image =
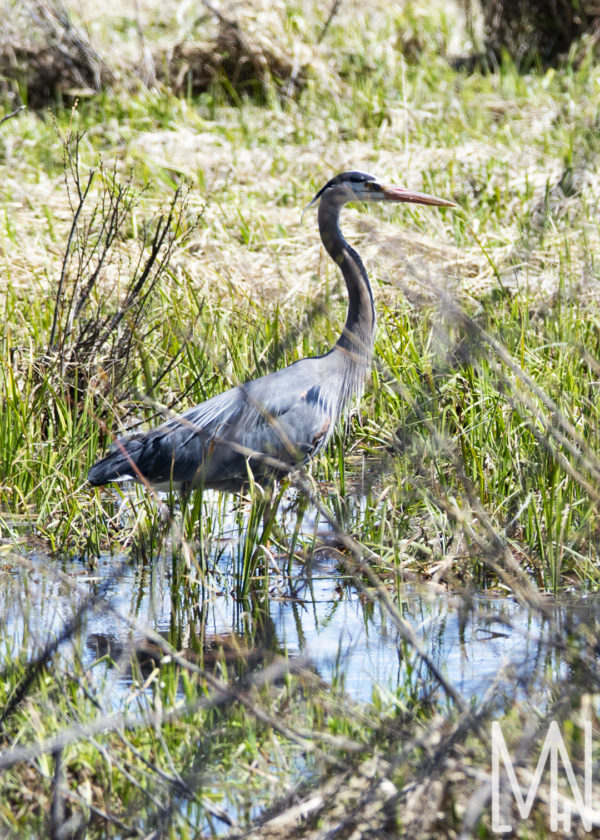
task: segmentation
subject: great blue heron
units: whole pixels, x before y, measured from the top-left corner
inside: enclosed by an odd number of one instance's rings
[[[90,485],[101,485],[120,480],[142,481],[159,489],[177,489],[185,491],[197,487],[240,490],[249,478],[249,469],[258,482],[280,477],[316,454],[327,444],[338,420],[350,406],[353,397],[360,396],[372,357],[376,319],[371,286],[360,257],[344,238],[338,225],[341,208],[350,201],[390,201],[454,207],[454,202],[380,183],[374,176],[358,171],[349,171],[336,176],[319,191],[308,207],[319,203],[318,218],[320,234],[324,247],[341,270],[347,286],[349,302],[345,326],[333,349],[324,355],[300,360],[287,367],[226,391],[147,432],[136,433],[116,441],[105,457],[93,465],[88,474]]]

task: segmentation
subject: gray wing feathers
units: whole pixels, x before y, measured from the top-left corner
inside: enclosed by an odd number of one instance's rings
[[[248,463],[258,479],[269,473],[282,473],[305,460],[321,448],[329,437],[335,422],[335,409],[322,392],[320,358],[303,360],[289,367],[225,392],[169,420],[157,429],[121,439],[114,444],[106,457],[92,467],[87,480],[96,485],[127,478],[138,480],[142,478],[157,486],[175,486],[238,487],[248,479]],[[282,469],[273,468],[273,460],[283,462]]]

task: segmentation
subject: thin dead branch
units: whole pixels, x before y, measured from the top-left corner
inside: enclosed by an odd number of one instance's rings
[[[15,109],[10,113],[3,116],[0,120],[0,125],[1,125],[8,120],[17,116],[20,112],[26,108],[25,105],[21,105]]]

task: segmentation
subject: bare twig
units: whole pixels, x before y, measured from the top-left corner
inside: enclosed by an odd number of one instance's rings
[[[75,211],[68,238],[62,265],[61,272],[56,294],[55,301],[52,325],[50,333],[48,349],[50,351],[54,348],[59,316],[65,281],[67,269],[71,256],[72,243],[76,232],[79,219],[82,210],[93,181],[95,173],[92,169],[89,174],[87,184],[83,192],[80,196],[79,203]]]
[[[331,7],[327,18],[317,39],[317,44],[321,43],[327,33],[330,25],[338,11],[341,4],[341,0],[334,0]]]
[[[21,105],[14,110],[10,113],[3,116],[0,120],[0,125],[1,125],[8,120],[17,116],[22,110],[26,109],[27,106]]]

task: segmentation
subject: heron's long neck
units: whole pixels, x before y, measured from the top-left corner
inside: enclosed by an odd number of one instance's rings
[[[328,253],[341,269],[347,288],[349,300],[346,322],[342,333],[336,343],[336,347],[344,351],[352,361],[364,367],[371,359],[374,340],[376,319],[372,292],[367,273],[357,252],[351,248],[342,235],[339,224],[339,217],[342,203],[321,200],[319,207],[319,230],[324,245]]]

